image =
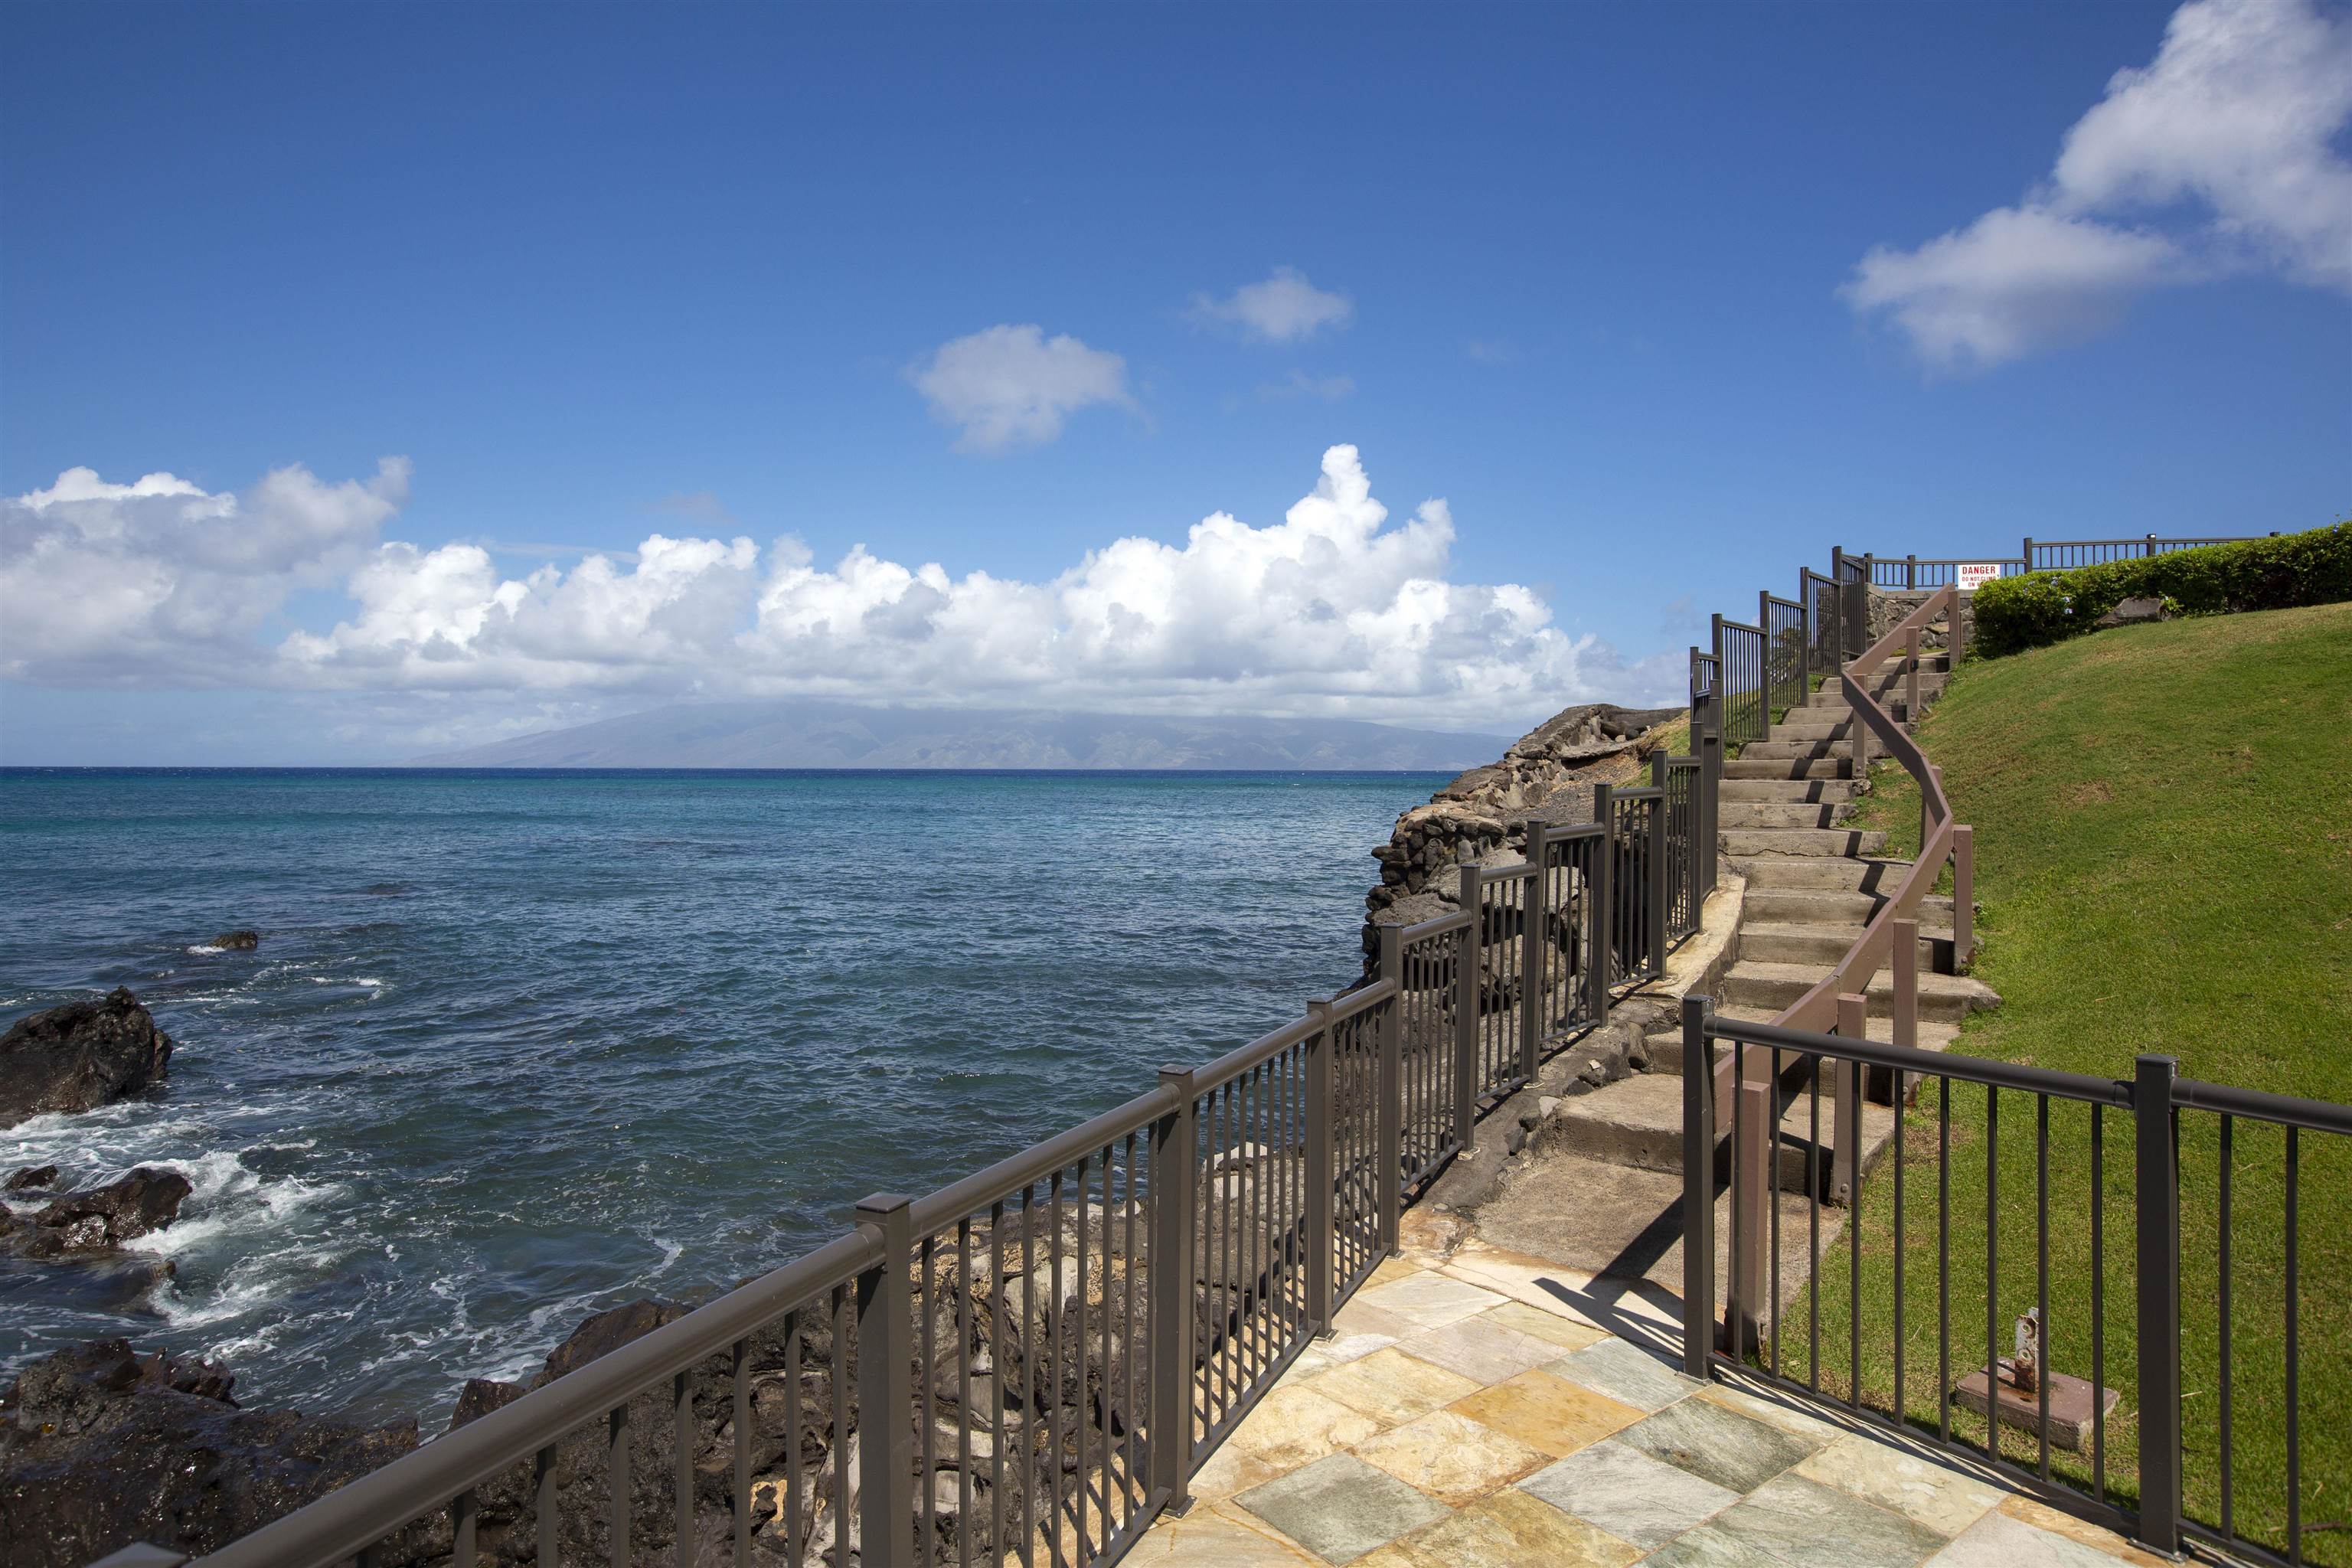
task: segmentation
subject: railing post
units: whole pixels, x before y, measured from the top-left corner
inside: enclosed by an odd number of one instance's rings
[[[1712,725],[1701,737],[1699,783],[1704,804],[1701,828],[1696,836],[1694,852],[1698,858],[1698,881],[1704,896],[1714,891],[1717,884],[1719,847],[1718,819],[1723,767],[1723,752],[1719,729]]]
[[[884,1239],[883,1258],[877,1267],[861,1272],[856,1282],[858,1457],[862,1473],[859,1509],[861,1530],[860,1562],[875,1568],[914,1568],[913,1539],[915,1450],[910,1363],[912,1243],[910,1199],[900,1194],[875,1194],[856,1205],[856,1221],[875,1227]]]
[[[1930,807],[1930,795],[1940,795],[1944,794],[1942,771],[1939,764],[1930,763],[1927,769],[1934,790],[1922,789],[1920,800],[1920,850],[1924,853],[1928,841],[1932,825]]]
[[[1849,707],[1850,775],[1856,780],[1867,780],[1870,764],[1870,731],[1864,716],[1863,705],[1868,697],[1864,679],[1841,674],[1841,683],[1852,679],[1853,689],[1845,692]]]
[[[1648,896],[1647,917],[1648,976],[1654,980],[1663,979],[1665,973],[1668,924],[1668,807],[1664,755],[1661,752],[1654,770],[1659,795],[1651,802],[1648,843],[1645,866]]]
[[[1743,1356],[1762,1344],[1763,1327],[1778,1306],[1767,1301],[1770,1217],[1775,1174],[1770,1166],[1769,1130],[1774,1087],[1769,1080],[1769,1068],[1765,1079],[1743,1071],[1736,1086],[1734,1115],[1738,1118],[1738,1163],[1733,1173],[1734,1251],[1726,1323],[1727,1346],[1734,1356]]]
[[[1714,699],[1712,705],[1718,728],[1726,727],[1730,709],[1730,676],[1725,656],[1726,652],[1723,621],[1721,613],[1713,613],[1710,618],[1710,649],[1713,659],[1714,674],[1712,685]]]
[[[1594,785],[1594,816],[1601,828],[1586,899],[1591,931],[1587,981],[1590,988],[1588,1011],[1594,1029],[1607,1024],[1614,955],[1614,865],[1616,842],[1612,785],[1602,784]]]
[[[1916,920],[1897,919],[1893,921],[1893,981],[1892,1042],[1898,1047],[1917,1048],[1918,1000],[1918,972],[1917,968],[1918,926]]]
[[[1336,1179],[1332,1126],[1334,1050],[1328,1001],[1309,1001],[1307,1009],[1318,1026],[1306,1042],[1306,1177],[1305,1213],[1307,1254],[1306,1310],[1311,1331],[1320,1338],[1331,1334],[1334,1311],[1333,1271],[1336,1243],[1334,1204]]]
[[[2024,536],[2022,541],[2021,556],[2023,571],[2029,573],[2034,570],[2033,562],[2034,542],[2032,536]]]
[[[2151,1549],[2168,1553],[2179,1550],[2180,1511],[2180,1378],[2179,1203],[2172,1106],[2176,1062],[2167,1056],[2141,1055],[2137,1059],[2132,1101],[2136,1133],[2137,1259],[2140,1501],[2137,1534]]]
[[[1475,1131],[1475,1113],[1480,1085],[1478,1026],[1483,973],[1483,915],[1482,874],[1472,849],[1465,846],[1458,852],[1457,866],[1460,906],[1469,918],[1458,951],[1455,1005],[1454,1124],[1457,1146],[1465,1155],[1473,1150]]]
[[[1833,1088],[1832,1126],[1834,1142],[1830,1202],[1851,1208],[1856,1201],[1862,1113],[1861,1063],[1840,1058],[1832,1062]],[[1837,1033],[1843,1039],[1867,1040],[1866,999],[1861,994],[1846,993],[1837,995]]]
[[[1402,1115],[1402,1057],[1405,979],[1402,928],[1387,924],[1379,929],[1381,975],[1393,982],[1398,989],[1380,1021],[1375,1143],[1376,1187],[1381,1243],[1386,1254],[1393,1256],[1400,1250],[1403,1145]]]
[[[1968,637],[1967,625],[1962,613],[1966,596],[1962,595],[1958,585],[1956,574],[1955,582],[1948,590],[1948,640],[1950,670],[1956,671],[1963,659]]]
[[[1831,658],[1830,673],[1833,673],[1842,665],[1844,656],[1844,644],[1843,635],[1843,602],[1844,592],[1842,547],[1833,547],[1832,559],[1832,570],[1830,577],[1831,634],[1828,640]]]
[[[1921,718],[1920,687],[1921,681],[1919,629],[1916,626],[1906,634],[1906,681],[1905,720],[1906,728],[1916,731]]]
[[[1192,1468],[1192,1384],[1195,1355],[1196,1191],[1198,1163],[1194,1077],[1191,1068],[1162,1068],[1160,1086],[1176,1095],[1176,1105],[1154,1124],[1151,1150],[1151,1226],[1149,1279],[1153,1313],[1151,1417],[1147,1452],[1152,1489],[1169,1513],[1181,1514],[1192,1506],[1189,1488]]]
[[[1684,1257],[1683,1326],[1685,1371],[1695,1379],[1706,1380],[1714,1341],[1715,1302],[1715,1200],[1712,1045],[1706,1032],[1709,998],[1691,994],[1682,1001],[1684,1149]]]
[[[1916,591],[1916,557],[1914,553],[1906,556],[1906,591]]]
[[[2146,536],[2146,543],[2144,549],[2144,557],[2151,558],[2158,553],[2155,542],[2157,536],[2151,532]]]
[[[1531,1084],[1538,1074],[1548,999],[1545,979],[1550,915],[1546,824],[1532,818],[1527,824],[1527,858],[1530,869],[1523,903],[1523,927],[1520,963],[1518,1054],[1520,1074]]]
[[[1973,952],[1973,847],[1972,826],[1957,824],[1953,836],[1954,875],[1953,921],[1954,939],[1953,947],[1955,970],[1969,962]]]

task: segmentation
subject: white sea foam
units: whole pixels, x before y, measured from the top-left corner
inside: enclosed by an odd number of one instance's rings
[[[188,946],[183,950],[190,954],[215,954],[228,950],[219,945],[209,943],[200,943]]]

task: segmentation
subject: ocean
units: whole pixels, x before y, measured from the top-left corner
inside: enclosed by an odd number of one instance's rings
[[[1199,1062],[1283,1023],[1357,975],[1362,900],[1395,815],[1443,783],[1439,774],[11,770],[0,773],[0,1020],[127,984],[177,1042],[165,1089],[145,1100],[0,1131],[0,1171],[55,1161],[63,1189],[146,1163],[181,1170],[195,1185],[177,1224],[135,1244],[176,1264],[163,1286],[130,1298],[106,1269],[18,1264],[0,1270],[0,1374],[53,1346],[105,1334],[224,1360],[242,1402],[442,1425],[465,1378],[525,1375],[583,1316],[646,1293],[688,1299],[775,1266],[832,1233],[868,1192],[924,1192],[1150,1089],[1160,1065]],[[263,933],[256,952],[214,951],[209,937],[239,926]]]

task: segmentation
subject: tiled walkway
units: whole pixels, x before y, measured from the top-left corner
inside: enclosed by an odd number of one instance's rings
[[[1340,1314],[1334,1337],[1312,1346],[1202,1470],[1190,1512],[1152,1531],[1130,1562],[1234,1568],[1328,1563],[1375,1568],[1621,1568],[1635,1563],[1696,1568],[2099,1568],[2160,1562],[2114,1536],[1965,1473],[1782,1404],[1681,1376],[1672,1302],[1601,1289],[1581,1277],[1471,1240],[1447,1258],[1414,1254],[1388,1261]]]

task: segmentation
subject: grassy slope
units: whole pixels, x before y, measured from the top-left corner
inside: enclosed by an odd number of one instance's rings
[[[2003,1009],[1973,1019],[1954,1049],[2120,1079],[2143,1050],[2177,1056],[2184,1076],[2352,1103],[2352,605],[2114,630],[1963,670],[1920,731],[1962,820],[1976,826],[1981,976],[2005,996]],[[2309,1133],[2299,1141],[2304,1550],[2314,1563],[2352,1563],[2352,1150],[2342,1140]],[[2283,1135],[2242,1121],[2233,1132],[2232,1289],[2236,1526],[2252,1539],[2284,1545]],[[2057,1369],[2088,1374],[2093,1362],[2089,1110],[2054,1104],[2045,1146],[2027,1097],[2007,1094],[1999,1108],[1998,1334],[2038,1296],[2037,1152],[2049,1155],[2051,1343]],[[2219,1119],[2181,1115],[2185,1477],[2190,1517],[2219,1523]],[[2137,1495],[2129,1118],[2104,1112],[2105,1381],[2126,1395],[2106,1438],[2110,1497],[2127,1506]],[[1937,1095],[1930,1087],[1906,1132],[1904,1405],[1916,1420],[1937,1420]],[[1988,1166],[1984,1095],[1966,1088],[1952,1093],[1950,1278],[1954,1373],[1984,1359]],[[1891,1170],[1881,1169],[1864,1201],[1864,1395],[1885,1408],[1893,1401],[1895,1220]],[[1849,1386],[1848,1254],[1837,1252],[1822,1270],[1822,1382],[1843,1393]],[[1906,777],[1881,774],[1864,813],[1903,852],[1916,842],[1917,798]],[[1801,1300],[1782,1352],[1802,1376],[1809,1302]],[[2084,1461],[2059,1453],[2053,1470],[2084,1476]]]

